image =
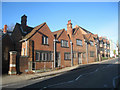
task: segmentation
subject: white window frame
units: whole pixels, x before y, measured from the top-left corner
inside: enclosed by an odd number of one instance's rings
[[[82,40],[78,39],[76,39],[76,43],[78,46],[82,46]]]
[[[40,52],[35,52],[38,53],[38,60],[36,58],[36,61],[41,61],[40,60]]]

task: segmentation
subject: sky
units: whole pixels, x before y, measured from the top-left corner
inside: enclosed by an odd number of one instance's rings
[[[118,2],[2,2],[2,27],[0,27],[1,28],[3,28],[6,23],[9,26],[13,24],[20,23],[21,23],[21,16],[25,14],[27,17],[27,25],[33,27],[34,27],[43,23],[45,21],[52,32],[55,31],[65,28],[66,30],[68,20],[71,20],[73,27],[76,25],[78,25],[95,34],[97,34],[100,36],[105,36],[109,39],[113,40],[116,43],[118,39]]]

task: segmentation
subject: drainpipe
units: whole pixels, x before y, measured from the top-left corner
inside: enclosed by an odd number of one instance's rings
[[[28,45],[27,44],[27,40],[25,40],[26,44],[26,57],[27,55],[27,49]]]
[[[87,64],[89,62],[88,59],[88,46],[87,41],[85,41],[86,43],[86,50],[87,60]]]
[[[73,45],[72,41],[70,41],[71,47],[71,66],[73,66]]]
[[[97,52],[98,54],[97,49],[97,43],[95,43],[96,49],[96,60],[97,58]]]
[[[54,68],[53,66],[54,69],[56,65],[56,43],[58,42],[57,37],[57,35],[54,35],[54,37],[55,37],[53,41],[54,43],[54,66],[53,64]]]
[[[54,65],[53,65],[55,69],[56,61],[56,39],[52,40],[54,41]]]

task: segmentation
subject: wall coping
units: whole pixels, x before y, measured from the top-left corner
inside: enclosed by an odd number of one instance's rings
[[[17,54],[17,51],[11,51],[8,53],[13,54]]]

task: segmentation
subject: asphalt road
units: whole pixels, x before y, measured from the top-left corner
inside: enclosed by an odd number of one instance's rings
[[[18,90],[24,89],[37,88],[41,90],[50,88],[115,88],[119,86],[120,84],[120,82],[118,85],[118,83],[120,80],[120,59],[115,59],[113,60],[112,60],[100,63],[101,64],[96,64],[83,68],[78,68],[67,72],[63,74],[51,77],[49,77],[45,79],[39,79],[32,81],[27,82],[23,82],[17,85],[14,85],[10,87],[5,87],[8,88],[14,88],[12,87],[16,88],[14,89],[19,88]],[[28,86],[27,84],[28,82],[29,84]],[[22,85],[24,84],[27,83],[25,84],[27,85]]]

